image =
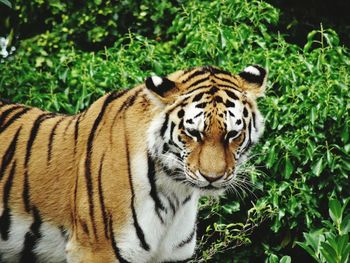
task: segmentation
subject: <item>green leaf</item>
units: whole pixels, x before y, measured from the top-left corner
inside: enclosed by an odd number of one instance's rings
[[[283,256],[280,260],[279,262],[282,263],[291,263],[291,257],[289,256]]]
[[[234,214],[232,213],[236,212],[240,210],[240,203],[238,202],[231,202],[233,203],[226,204],[222,206],[223,210],[227,213],[225,214]]]
[[[312,166],[312,171],[314,175],[318,176],[320,175],[324,168],[323,163],[323,157],[321,157],[317,162],[317,163]]]
[[[289,179],[291,174],[293,173],[294,169],[294,168],[293,164],[287,155],[285,161],[284,174],[283,172],[284,176],[285,179]]]
[[[320,229],[310,233],[305,233],[303,234],[306,241],[306,244],[310,245],[316,253],[318,251],[319,245],[321,241],[324,241],[324,237],[322,233],[323,231],[324,230]]]
[[[335,199],[331,199],[329,202],[329,214],[332,219],[334,223],[339,224],[340,220],[341,222],[342,214],[342,207],[339,201]]]
[[[350,201],[350,198],[346,198],[343,205],[341,210],[341,214],[344,215],[344,212],[347,206]]]
[[[313,107],[311,110],[310,115],[310,120],[313,126],[315,124],[316,114],[316,108]]]
[[[319,258],[317,256],[317,251],[314,251],[311,247],[304,243],[300,242],[295,242],[301,247],[311,256],[318,262],[319,262]]]
[[[341,235],[337,237],[337,248],[336,248],[338,256],[339,255],[343,255],[344,250],[345,250],[349,240],[349,236],[347,235]]]
[[[347,143],[349,140],[349,129],[348,125],[344,125],[344,127],[341,133],[341,138],[344,143]]]
[[[342,255],[341,262],[342,263],[348,263],[349,255],[350,257],[350,243],[346,244],[345,248],[344,248],[341,257]]]
[[[349,214],[345,216],[342,221],[340,226],[340,230],[341,234],[348,234],[350,231],[350,214]]]
[[[337,263],[337,254],[333,247],[331,246],[327,243],[322,243],[321,245],[321,249],[320,249],[322,256],[326,257],[327,263]]]
[[[2,3],[10,8],[12,8],[12,5],[10,1],[6,0],[0,0],[0,3]]]
[[[272,254],[271,254],[268,259],[268,263],[278,263],[278,257],[276,255]]]

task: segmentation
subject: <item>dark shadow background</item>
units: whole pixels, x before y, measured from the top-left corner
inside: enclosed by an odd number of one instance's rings
[[[297,44],[300,46],[305,46],[307,34],[314,29],[319,29],[321,22],[324,28],[332,28],[337,32],[343,45],[350,47],[350,0],[264,0],[267,2],[281,10],[280,21],[277,28],[281,33],[286,34],[286,41]]]
[[[279,31],[284,34],[287,41],[298,45],[302,47],[305,45],[307,34],[314,29],[319,29],[321,22],[325,29],[330,28],[334,29],[338,34],[340,38],[341,44],[350,47],[350,0],[264,0],[281,10],[280,21],[278,25],[273,30]],[[49,10],[41,9],[35,10],[36,17],[25,22],[20,20],[17,13],[0,2],[0,36],[4,36],[8,35],[11,29],[14,29],[15,35],[17,40],[29,38],[41,33],[51,28],[44,22],[53,15]],[[81,39],[75,39],[75,41],[82,50],[97,50],[113,45],[115,39],[110,39],[104,43],[100,43],[95,47],[91,47]],[[132,28],[134,17],[127,15],[122,20],[124,25],[119,25],[121,32],[127,32],[128,28]],[[84,6],[83,1],[79,0],[71,2],[73,6],[78,9]],[[29,7],[25,7],[30,11],[30,4],[22,2]],[[179,5],[178,1],[174,0],[174,6]],[[138,0],[135,0],[135,4],[137,7]],[[168,14],[170,19],[173,14]]]

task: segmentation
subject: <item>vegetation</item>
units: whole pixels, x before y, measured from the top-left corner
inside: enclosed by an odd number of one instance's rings
[[[8,9],[8,16],[0,21],[11,38],[5,46],[8,50],[15,44],[17,51],[0,62],[0,97],[50,110],[72,114],[82,110],[107,91],[131,87],[153,74],[165,75],[178,69],[199,65],[213,64],[236,73],[249,64],[261,64],[269,70],[269,82],[266,96],[259,103],[266,120],[266,130],[261,142],[253,151],[249,162],[241,168],[242,180],[235,193],[229,193],[218,201],[208,198],[201,200],[198,239],[199,246],[192,262],[338,262],[349,262],[349,210],[347,206],[350,194],[350,127],[350,54],[348,48],[342,47],[335,31],[321,27],[309,33],[304,48],[286,42],[285,37],[272,30],[279,24],[279,10],[260,0],[243,1],[235,0],[198,1],[194,0],[135,1],[127,0],[121,2],[92,0],[85,1],[52,0],[14,1],[10,1],[0,0],[0,5]],[[26,36],[21,32],[39,24],[44,25]],[[15,34],[22,34],[21,41],[16,40]]]

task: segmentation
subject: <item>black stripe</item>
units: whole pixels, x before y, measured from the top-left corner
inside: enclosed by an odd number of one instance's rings
[[[248,116],[248,111],[246,107],[246,105],[243,110],[243,115],[246,119]]]
[[[39,116],[35,121],[31,130],[29,138],[27,142],[26,153],[25,158],[24,169],[25,167],[24,178],[24,184],[22,196],[26,211],[27,212],[29,212],[31,208],[30,201],[30,197],[29,190],[30,192],[29,182],[29,178],[28,165],[30,160],[32,147],[35,140],[37,136],[41,123],[45,120],[54,116],[56,116],[52,113],[44,113]]]
[[[3,111],[0,115],[0,125],[2,125],[5,121],[6,117],[14,111],[19,108],[23,108],[23,106],[17,105],[13,105],[13,107],[10,107],[10,108]]]
[[[1,238],[6,241],[9,237],[9,231],[11,223],[11,212],[9,207],[9,203],[10,193],[13,182],[13,178],[15,173],[16,167],[16,161],[14,161],[8,178],[4,187],[3,197],[4,211],[0,218],[0,230]]]
[[[193,117],[195,119],[202,115],[203,114],[205,113],[203,112],[201,112],[197,114]]]
[[[192,83],[188,88],[189,89],[198,85],[201,83],[209,80],[209,77],[205,77],[205,78],[200,79]]]
[[[177,196],[173,193],[172,196],[175,201],[175,204],[177,208],[179,207],[180,203],[180,202]]]
[[[54,138],[54,137],[56,134],[55,132],[59,124],[64,120],[66,119],[64,118],[62,118],[58,120],[52,129],[49,137],[48,148],[47,164],[49,165],[50,161],[51,161],[52,151],[52,146]]]
[[[239,72],[239,76],[248,82],[252,83],[256,83],[260,85],[262,85],[264,78],[266,74],[265,70],[263,70],[263,73],[260,69],[259,72],[263,74],[257,75],[244,71],[240,73]]]
[[[187,82],[193,78],[197,76],[204,75],[202,74],[207,74],[209,73],[203,70],[198,70],[196,71],[189,76],[184,80],[183,79],[182,83],[186,83]]]
[[[231,101],[228,99],[227,99],[225,103],[225,106],[228,107],[233,107],[231,108],[235,107],[235,102]]]
[[[242,133],[243,139],[241,143],[240,142],[239,147],[241,147],[245,142],[247,138],[246,132],[247,132],[246,130],[247,126],[245,120],[243,123],[243,129],[241,129],[245,132]],[[242,148],[242,152],[246,150],[247,148],[247,146],[243,147],[245,148]],[[249,134],[248,141],[249,143],[250,137],[249,139],[250,135]]]
[[[58,228],[60,232],[62,237],[64,238],[67,243],[68,239],[68,232],[63,225],[60,225]]]
[[[29,190],[29,175],[27,170],[25,170],[24,177],[24,183],[22,195],[23,200],[26,212],[29,213],[31,209],[30,199]]]
[[[234,86],[232,87],[238,88],[237,84],[231,80],[224,77],[215,76],[216,79],[220,79],[219,80],[230,84]]]
[[[131,106],[134,102],[136,98],[136,96],[142,91],[140,90],[133,94],[133,95],[128,97],[123,103],[116,113],[113,118],[113,121],[110,129],[110,133],[112,134],[112,130],[118,117],[122,110],[124,110],[127,106]],[[123,95],[129,91],[130,90],[124,90],[120,92],[120,96]]]
[[[199,91],[199,90],[211,88],[213,85],[211,84],[209,85],[203,85],[197,86],[197,87],[190,90],[189,92],[183,94],[186,96],[191,95],[194,95],[192,94]],[[206,91],[201,91],[202,94],[205,95],[205,92],[208,92]],[[187,97],[185,101],[184,99],[184,103],[187,103],[187,99],[188,99]]]
[[[9,231],[11,223],[11,212],[10,208],[7,207],[6,209],[5,207],[3,213],[0,218],[0,231],[1,239],[5,241],[7,241],[9,237]]]
[[[168,142],[168,143],[173,146],[174,146],[180,150],[182,150],[182,149],[175,141],[171,140]],[[182,144],[183,142],[179,140]]]
[[[155,181],[155,173],[156,173],[155,169],[155,165],[154,161],[150,155],[151,154],[147,154],[148,164],[148,177],[151,188],[150,193],[150,195],[153,200],[155,204],[155,210],[157,214],[157,215],[163,224],[164,222],[164,221],[160,214],[159,209],[164,211],[165,208],[159,197],[157,193],[157,187]]]
[[[174,122],[171,122],[170,131],[170,140],[174,141],[173,134],[175,126],[176,126]],[[183,122],[183,118],[181,121]]]
[[[78,140],[79,130],[79,126],[80,118],[82,117],[82,113],[81,115],[80,113],[75,121],[74,137],[74,144],[75,142],[74,149],[74,153],[76,153],[76,148]]]
[[[127,98],[123,103],[117,112],[116,116],[117,116],[124,110],[128,107],[132,106],[134,103],[138,95],[142,90],[141,89],[139,90]],[[125,90],[125,92],[127,91],[129,90]]]
[[[164,135],[166,131],[168,126],[169,116],[167,113],[165,116],[165,119],[162,125],[160,132],[161,137],[164,138]]]
[[[225,90],[225,91],[230,98],[234,100],[239,100],[238,96],[233,92],[231,91]]]
[[[167,197],[167,199],[169,203],[171,209],[173,213],[174,216],[176,212],[175,204],[174,206],[174,204],[170,198],[171,197]]]
[[[196,227],[194,227],[192,231],[188,237],[176,246],[178,248],[180,248],[190,243],[193,239],[195,235],[196,229]]]
[[[35,121],[31,130],[29,138],[27,142],[26,153],[25,157],[25,161],[24,165],[26,169],[28,167],[29,159],[30,161],[32,147],[38,133],[41,123],[45,120],[54,116],[56,115],[52,113],[45,113],[40,115],[39,116]]]
[[[256,129],[256,115],[253,111],[252,114],[253,127]]]
[[[10,163],[15,153],[16,148],[19,134],[21,130],[22,127],[20,127],[17,131],[3,157],[0,169],[0,181],[1,181],[5,173],[7,167]]]
[[[138,222],[137,216],[134,204],[135,204],[135,196],[131,171],[130,166],[130,159],[128,141],[127,137],[124,130],[125,142],[126,158],[127,162],[128,174],[129,182],[131,193],[131,207],[134,224],[135,229],[138,237],[141,243],[142,248],[149,252],[150,248],[148,244],[145,240],[145,237],[143,231]]]
[[[203,102],[198,104],[194,107],[199,108],[205,108],[208,102]]]
[[[97,236],[97,232],[95,222],[94,206],[93,197],[94,196],[92,179],[91,172],[91,159],[92,153],[93,143],[97,129],[102,119],[109,104],[124,94],[125,92],[115,92],[108,95],[103,104],[101,110],[98,115],[94,122],[89,135],[87,143],[87,149],[85,163],[85,176],[87,191],[89,206],[89,213],[91,220],[92,225],[95,236]]]
[[[206,66],[205,69],[206,69],[212,74],[220,74],[227,75],[231,77],[233,75],[229,72],[212,66]]]
[[[37,262],[35,253],[33,251],[37,243],[41,237],[40,229],[42,222],[38,209],[34,206],[32,207],[33,215],[33,222],[30,228],[30,231],[26,233],[25,237],[23,251],[22,249],[20,263],[33,263]]]
[[[192,196],[193,195],[190,195],[188,196],[183,200],[182,205],[184,205],[189,201],[191,200]]]
[[[74,221],[74,225],[77,226],[77,221],[78,217],[77,210],[77,195],[78,183],[78,179],[79,179],[78,175],[76,175],[74,189],[74,209],[73,213]]]
[[[74,119],[73,117],[70,117],[70,119],[64,131],[63,135],[65,136],[67,131]]]
[[[215,85],[220,88],[224,88],[226,92],[227,89],[234,90],[241,93],[243,91],[241,90],[237,87],[236,86],[226,85],[228,84],[224,85],[219,83]]]
[[[102,215],[104,226],[104,230],[106,239],[109,239],[108,232],[108,220],[105,206],[103,193],[102,182],[102,171],[105,154],[103,154],[103,155],[100,162],[98,177],[98,183],[99,197],[101,208]]]
[[[204,94],[205,93],[200,92],[202,93],[198,93],[193,99],[192,102],[196,102],[202,99],[202,98]]]
[[[0,123],[0,133],[1,133],[6,130],[9,126],[23,115],[31,109],[32,108],[24,108],[24,109],[16,113],[3,125]]]
[[[251,134],[252,126],[252,121],[250,121],[248,127],[248,134],[249,132],[248,142],[245,148],[245,152],[246,151],[252,146]]]
[[[121,255],[120,251],[117,245],[114,235],[113,224],[113,219],[111,214],[109,217],[109,229],[111,240],[113,250],[115,255],[119,262],[120,263],[129,263],[129,261],[125,260]]]

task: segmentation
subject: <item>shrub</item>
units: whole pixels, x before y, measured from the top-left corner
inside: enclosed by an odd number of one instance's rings
[[[331,199],[329,202],[329,215],[332,220],[324,220],[323,223],[324,227],[313,231],[309,233],[304,233],[305,242],[297,242],[304,249],[319,263],[344,263],[348,262],[350,253],[350,244],[349,240],[350,224],[350,214],[345,214],[348,203],[350,200],[349,198],[345,200],[344,204],[341,204],[337,199]]]

